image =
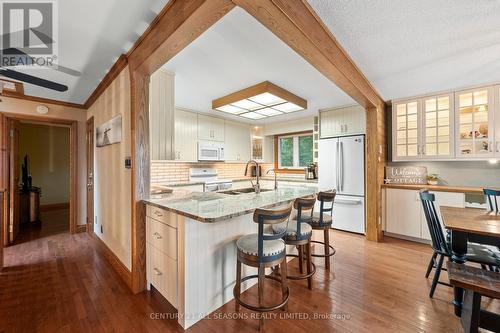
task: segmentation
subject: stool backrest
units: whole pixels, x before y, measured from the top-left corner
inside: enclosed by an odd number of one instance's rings
[[[431,244],[433,249],[440,254],[444,254],[449,255],[450,253],[441,225],[435,206],[435,195],[426,191],[421,191],[420,196],[429,231],[431,238]]]
[[[324,226],[325,225],[323,216],[325,212],[329,212],[331,216],[332,214],[333,216],[333,210],[334,200],[336,195],[336,191],[334,188],[334,190],[319,192],[318,195],[318,201],[320,201],[320,217],[318,222],[320,226]]]
[[[300,198],[295,199],[293,205],[297,212],[297,225],[296,236],[297,240],[305,239],[309,236],[306,235],[302,236],[301,227],[302,223],[310,223],[313,217],[314,207],[316,200],[316,195]]]
[[[489,208],[490,211],[500,213],[498,200],[496,199],[500,197],[500,190],[488,189],[483,189],[484,193],[487,197]]]
[[[258,259],[261,263],[265,261],[271,261],[275,259],[273,256],[265,257],[263,255],[263,240],[271,240],[280,239],[284,237],[286,233],[286,227],[281,233],[271,234],[264,234],[264,225],[280,223],[284,222],[288,223],[289,219],[292,209],[292,204],[287,205],[287,206],[275,209],[255,209],[253,216],[253,221],[258,224]]]

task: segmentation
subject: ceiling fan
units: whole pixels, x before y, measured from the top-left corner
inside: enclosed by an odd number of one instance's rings
[[[0,66],[0,76],[2,76],[16,80],[35,85],[45,88],[61,92],[64,92],[68,90],[67,86],[59,83],[10,69],[1,65]],[[27,61],[26,65],[33,65],[34,63],[32,58],[27,54],[16,48],[8,48],[1,50],[0,54],[14,54],[24,56],[26,57]],[[44,66],[73,76],[79,76],[82,74],[78,71],[59,65],[54,66]],[[33,31],[40,39],[44,43],[47,45],[53,43],[53,40],[48,36],[39,31]],[[25,30],[14,33],[17,34],[23,34]],[[1,36],[3,41],[4,36]],[[12,38],[12,33],[10,37]]]

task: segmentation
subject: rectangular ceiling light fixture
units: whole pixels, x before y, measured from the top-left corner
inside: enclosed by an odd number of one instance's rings
[[[265,81],[256,85],[249,87],[212,101],[212,109],[234,115],[237,115],[249,119],[260,119],[289,113],[307,109],[307,101],[280,87],[279,87],[268,81]]]

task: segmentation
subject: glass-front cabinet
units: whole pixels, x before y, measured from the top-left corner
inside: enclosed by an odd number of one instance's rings
[[[432,96],[412,100],[398,101],[394,102],[393,107],[393,161],[429,159],[428,160],[453,158],[453,95],[449,94]]]
[[[393,121],[395,122],[395,126],[393,126],[393,140],[395,144],[393,150],[393,160],[409,160],[417,158],[420,156],[420,152],[421,142],[419,134],[420,130],[420,109],[418,100],[410,100],[408,101],[396,102],[393,106]]]
[[[495,138],[494,107],[494,90],[491,88],[482,88],[478,89],[457,92],[455,95],[456,111],[456,158],[472,158],[491,157],[495,155],[496,145]]]
[[[447,94],[430,97],[427,97],[422,100],[422,105],[423,109],[422,114],[423,123],[422,148],[422,157],[428,159],[447,159],[453,156],[453,94]]]

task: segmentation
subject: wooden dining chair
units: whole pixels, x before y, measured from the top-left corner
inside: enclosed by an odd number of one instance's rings
[[[435,271],[429,295],[430,299],[433,297],[437,284],[450,285],[446,283],[439,282],[439,279],[443,263],[445,257],[452,258],[451,246],[443,232],[440,220],[435,207],[435,195],[426,191],[421,191],[420,196],[426,220],[431,238],[431,245],[433,250],[433,254],[427,268],[426,279],[435,267]],[[500,259],[494,256],[493,252],[487,247],[480,244],[468,243],[466,259],[468,261],[496,268],[500,266]]]
[[[484,194],[487,198],[489,209],[490,211],[494,211],[495,212],[500,213],[498,198],[500,198],[500,190],[488,189],[483,189]]]

